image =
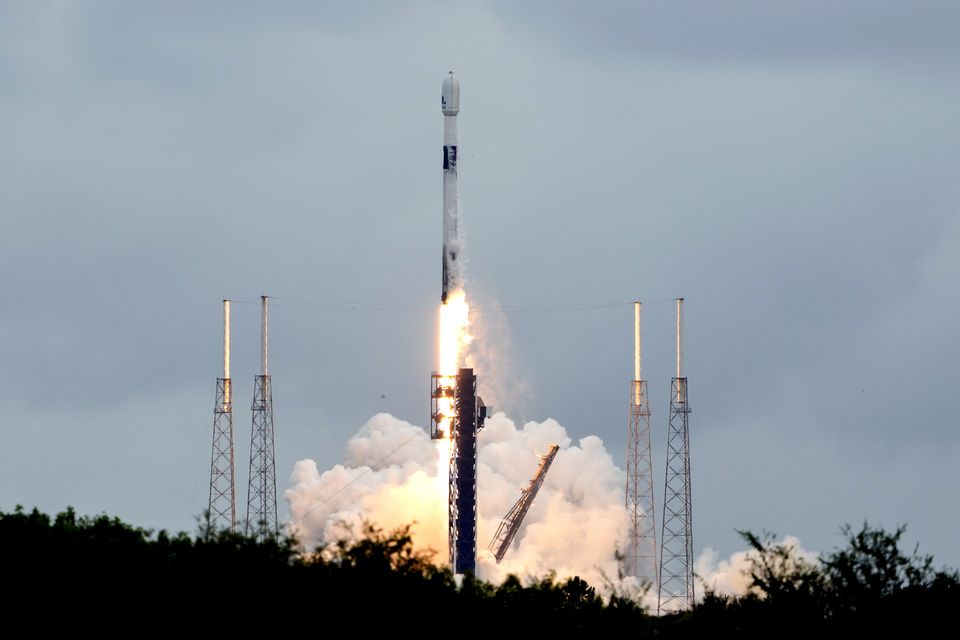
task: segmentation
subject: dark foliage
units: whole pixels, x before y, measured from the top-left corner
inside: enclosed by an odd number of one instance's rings
[[[625,630],[639,636],[682,637],[710,634],[749,636],[860,631],[878,635],[923,631],[945,621],[951,606],[960,602],[957,573],[934,570],[931,557],[901,552],[902,527],[891,533],[864,525],[860,531],[844,530],[848,544],[813,563],[800,558],[792,548],[776,543],[772,535],[742,534],[755,553],[750,572],[754,592],[738,599],[709,593],[689,612],[659,618],[645,613],[632,598],[619,594],[605,600],[580,577],[561,581],[550,575],[526,585],[514,576],[497,586],[468,577],[458,583],[448,570],[435,566],[430,555],[414,550],[409,527],[388,533],[368,525],[358,538],[302,554],[293,540],[279,538],[261,542],[236,534],[201,530],[198,536],[143,530],[106,516],[78,517],[71,509],[52,518],[35,510],[28,512],[18,507],[13,513],[0,513],[0,609],[10,621],[114,635],[172,630],[182,632],[210,630],[274,634],[281,630],[310,629],[323,633],[458,635],[544,633],[566,636]]]
[[[790,635],[830,635],[842,633],[860,636],[924,635],[949,624],[953,606],[960,605],[960,578],[956,571],[934,570],[932,557],[902,551],[900,542],[906,528],[900,526],[892,533],[865,523],[858,532],[847,526],[842,529],[848,545],[822,556],[817,564],[800,557],[795,548],[776,542],[772,534],[757,535],[747,532],[740,532],[753,551],[750,574],[753,591],[744,597],[732,598],[709,593],[695,609],[681,617],[683,628],[736,634],[741,637],[764,636],[776,631]]]

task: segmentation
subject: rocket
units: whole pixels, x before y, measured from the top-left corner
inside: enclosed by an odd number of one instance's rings
[[[443,149],[443,250],[441,303],[446,303],[448,294],[463,288],[462,268],[458,260],[462,245],[459,226],[457,179],[458,134],[457,127],[459,108],[459,82],[451,70],[442,85],[441,107],[444,118]]]

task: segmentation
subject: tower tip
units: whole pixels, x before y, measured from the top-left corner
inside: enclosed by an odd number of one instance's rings
[[[261,375],[265,376],[269,375],[268,362],[268,307],[267,303],[268,299],[268,295],[261,295],[262,310],[261,323]]]

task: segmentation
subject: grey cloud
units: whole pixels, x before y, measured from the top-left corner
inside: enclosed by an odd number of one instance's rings
[[[958,49],[955,33],[960,20],[960,11],[954,3],[942,1],[916,3],[899,0],[837,2],[821,1],[765,2],[761,0],[672,2],[668,1],[631,2],[626,0],[590,4],[564,0],[560,2],[497,2],[497,10],[507,28],[516,25],[520,37],[532,32],[559,49],[575,51],[583,55],[625,55],[684,59],[701,64],[714,57],[756,64],[802,62],[831,65],[861,61],[882,66],[903,63],[953,66]]]
[[[4,5],[0,28],[0,268],[4,274],[0,331],[0,399],[15,410],[1,425],[0,503],[114,512],[152,526],[189,527],[204,505],[220,299],[275,295],[273,334],[279,476],[304,456],[335,464],[345,441],[376,410],[424,424],[439,279],[439,81],[449,67],[462,77],[462,189],[472,290],[509,306],[645,300],[645,363],[654,410],[655,463],[660,466],[672,353],[672,297],[687,297],[698,543],[729,551],[738,544],[733,528],[764,527],[800,536],[807,548],[827,547],[842,520],[907,521],[926,548],[957,564],[942,513],[926,505],[946,502],[958,451],[956,431],[925,412],[952,397],[954,382],[958,208],[958,91],[951,75],[925,72],[956,67],[956,44],[944,35],[956,16],[951,6],[842,3],[827,21],[823,4],[737,4],[553,5],[424,4],[371,13],[344,6],[289,5],[276,12],[248,5],[135,7],[126,3],[41,5]],[[595,433],[622,459],[631,335],[629,307],[568,312],[509,310],[498,402],[518,418],[558,417],[575,438]],[[238,407],[251,390],[258,342],[255,307],[236,304],[234,369]],[[245,460],[250,416],[237,411],[239,454]],[[368,303],[357,306],[318,304],[318,300]]]

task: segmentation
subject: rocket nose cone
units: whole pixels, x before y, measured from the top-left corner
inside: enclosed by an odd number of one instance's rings
[[[444,80],[442,86],[442,98],[441,107],[444,115],[457,115],[459,111],[459,82],[452,70]]]

